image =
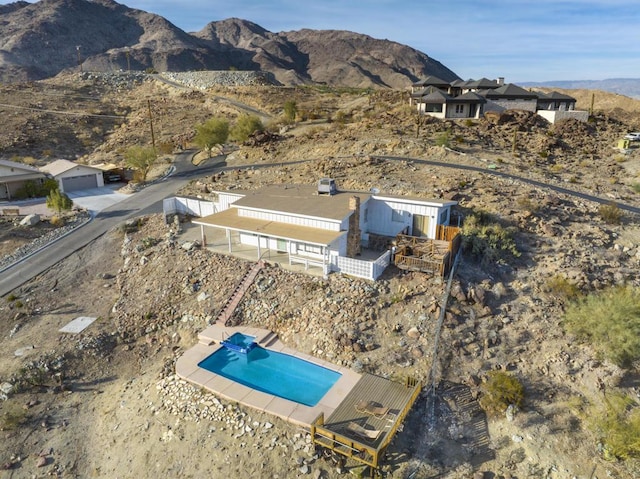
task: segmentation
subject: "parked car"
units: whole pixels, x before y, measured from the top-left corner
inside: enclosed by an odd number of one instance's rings
[[[640,132],[631,132],[633,133],[628,133],[628,134],[623,137],[631,141],[640,141]]]
[[[105,175],[105,178],[106,182],[110,183],[114,183],[122,181],[122,177],[118,174],[114,173],[109,173]]]

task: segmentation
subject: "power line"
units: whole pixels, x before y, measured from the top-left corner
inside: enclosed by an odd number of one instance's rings
[[[22,110],[26,110],[44,113],[63,115],[74,116],[84,116],[104,118],[117,119],[125,119],[127,116],[111,115],[97,114],[93,114],[82,112],[61,111],[57,110],[51,110],[36,108],[13,105],[0,103],[0,107],[4,107]]]

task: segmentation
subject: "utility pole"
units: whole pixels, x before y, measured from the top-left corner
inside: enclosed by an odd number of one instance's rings
[[[80,51],[81,46],[79,45],[76,46],[77,56],[77,61],[79,69],[82,74],[83,71],[82,64],[81,60]]]
[[[127,62],[127,71],[130,72],[130,47],[126,46],[125,51]]]
[[[155,154],[156,151],[155,142],[155,136],[154,132],[152,114],[150,100],[146,100],[148,101],[148,112],[149,116],[150,126],[152,141],[152,146]]]

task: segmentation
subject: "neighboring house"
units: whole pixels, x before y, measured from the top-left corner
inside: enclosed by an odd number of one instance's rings
[[[67,160],[57,160],[39,169],[52,176],[59,184],[60,191],[66,193],[74,191],[95,188],[104,186],[103,170],[91,166],[78,164]]]
[[[10,200],[15,197],[16,193],[26,186],[24,185],[30,181],[42,183],[46,177],[46,175],[34,167],[24,164],[6,160],[0,160],[0,200]]]
[[[365,277],[377,278],[389,263],[391,253],[387,251],[372,261],[380,266],[375,272],[358,274],[358,268],[367,269],[373,263],[359,259],[363,248],[384,246],[399,233],[435,239],[438,225],[448,225],[452,206],[457,202],[392,196],[371,193],[338,191],[332,195],[319,194],[317,187],[306,185],[275,185],[249,192],[216,192],[219,200],[215,205],[216,213],[191,221],[201,226],[203,239],[206,244],[206,229],[215,228],[225,231],[230,253],[233,247],[232,234],[236,239],[236,243],[255,246],[258,259],[268,249],[287,254],[290,263],[302,263],[308,266],[320,267],[325,275],[333,271],[341,271]]]
[[[431,116],[442,119],[479,118],[486,112],[502,112],[508,110],[524,110],[536,113],[553,123],[563,119],[571,118],[581,121],[588,121],[588,112],[575,110],[575,98],[555,92],[545,93],[526,90],[514,84],[504,84],[504,77],[493,81],[486,78],[478,80],[456,80],[448,84],[441,79],[431,76],[413,84],[410,97],[410,105],[415,105],[419,112]]]
[[[554,123],[560,120],[571,118],[585,122],[588,120],[588,112],[583,110],[575,110],[576,99],[570,96],[553,91],[549,93],[538,92],[537,114],[547,119],[550,123]]]

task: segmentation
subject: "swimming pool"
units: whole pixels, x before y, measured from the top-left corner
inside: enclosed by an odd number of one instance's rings
[[[198,364],[199,367],[237,382],[251,388],[308,406],[315,406],[342,374],[293,356],[255,346],[247,354],[224,347],[213,353]],[[254,338],[240,333],[236,333],[227,340],[235,344],[250,344]]]

